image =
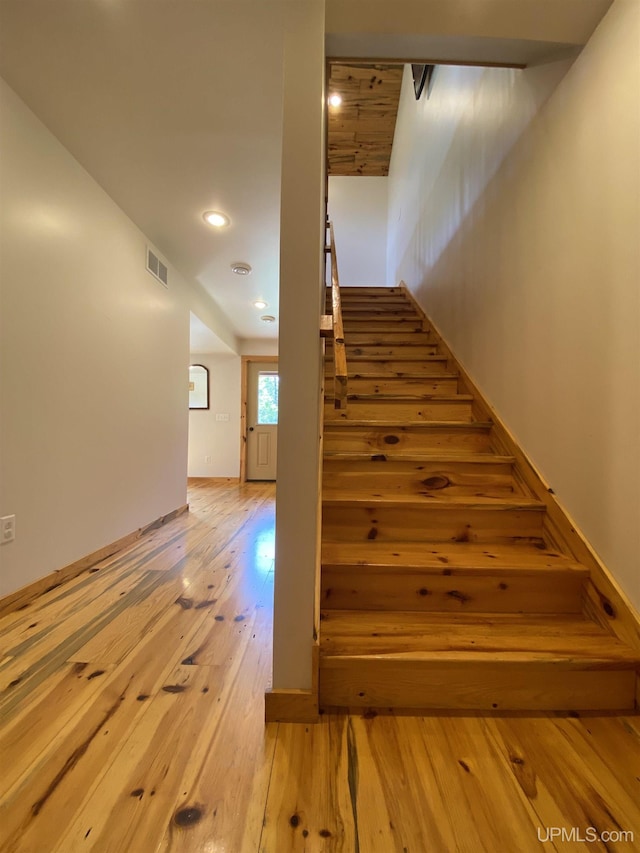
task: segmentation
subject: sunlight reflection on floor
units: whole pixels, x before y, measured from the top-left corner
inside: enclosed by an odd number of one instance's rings
[[[259,531],[254,544],[254,550],[255,568],[262,573],[267,573],[273,570],[274,566],[275,552],[275,527],[272,522]]]

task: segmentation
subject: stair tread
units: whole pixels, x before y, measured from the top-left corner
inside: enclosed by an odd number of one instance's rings
[[[425,335],[428,339],[430,334],[417,331],[389,331],[384,333],[384,335],[376,334],[369,337],[363,337],[368,334],[366,331],[352,332],[349,338],[345,340],[346,346],[350,348],[361,347],[375,347],[386,346],[390,347],[409,346],[435,347],[438,345],[434,341],[422,339],[421,336]],[[331,347],[333,342],[333,338],[327,338],[327,344]],[[351,335],[356,335],[361,336],[361,339],[353,339]],[[391,337],[394,335],[401,336],[401,338],[395,339]],[[410,336],[411,340],[407,340]]]
[[[403,421],[401,425],[396,420],[382,419],[368,420],[344,419],[331,419],[324,422],[324,429],[339,427],[344,428],[382,428],[403,431],[409,428],[420,428],[429,430],[446,428],[457,429],[473,429],[486,430],[491,429],[493,423],[481,421],[425,421],[421,420],[413,421]]]
[[[348,394],[346,398],[350,401],[374,401],[378,402],[423,401],[431,401],[440,403],[455,402],[473,402],[474,398],[472,395],[464,394],[403,394],[375,393],[373,394]],[[335,399],[333,395],[327,394],[324,399],[331,400]]]
[[[544,512],[546,507],[541,501],[523,496],[505,498],[480,495],[469,496],[465,495],[452,495],[448,496],[437,493],[417,495],[378,492],[365,495],[362,490],[335,489],[325,488],[322,495],[322,503],[324,507],[339,506],[366,506],[416,508],[436,507],[441,510],[446,509],[456,510],[460,508],[482,510],[510,510]]]
[[[569,571],[588,577],[589,571],[585,566],[555,551],[523,544],[513,545],[478,543],[438,543],[386,542],[374,541],[360,542],[324,540],[322,544],[322,566],[341,567],[366,567],[374,570],[378,569],[391,570],[395,568],[412,569],[421,572],[432,570],[442,574],[456,575],[466,571],[496,573],[545,573],[561,571]]]
[[[322,610],[321,615],[320,650],[323,659],[352,657],[363,658],[407,659],[428,662],[503,662],[524,663],[565,662],[618,663],[631,668],[640,663],[640,653],[622,643],[594,622],[576,614],[497,614],[396,611],[384,612],[374,611]]]
[[[448,453],[444,452],[432,453],[427,452],[421,453],[415,451],[404,454],[395,454],[391,451],[383,453],[375,453],[360,451],[325,451],[323,455],[326,460],[346,461],[366,461],[379,462],[383,465],[387,459],[397,460],[409,463],[437,463],[441,462],[444,464],[457,462],[462,463],[487,464],[511,464],[515,462],[515,457],[488,453]]]
[[[447,356],[441,355],[420,356],[420,358],[410,354],[397,354],[392,356],[386,355],[367,354],[363,355],[349,355],[349,362],[360,361],[408,361],[431,362],[447,362]],[[397,345],[402,347],[402,344]]]
[[[381,330],[377,332],[378,338],[372,337],[371,341],[350,341],[345,338],[345,346],[350,347],[377,346],[389,346],[406,348],[419,347],[434,347],[438,344],[433,341],[416,340],[404,341],[406,340],[396,341],[379,340],[382,335],[393,334],[409,334],[413,335],[428,334],[421,331],[412,332],[390,331]],[[358,334],[363,334],[366,332],[361,332]]]
[[[456,372],[447,372],[426,374],[416,373],[404,373],[400,376],[386,373],[376,372],[348,372],[349,379],[379,379],[385,381],[395,381],[393,380],[404,381],[411,380],[417,383],[422,382],[459,379],[459,374]]]
[[[429,336],[428,333],[420,331],[405,331],[391,330],[384,333],[384,340],[379,339],[382,337],[379,332],[377,337],[373,336],[369,339],[354,341],[345,338],[345,345],[350,348],[358,347],[377,346],[404,347],[409,347],[426,346],[431,347],[438,346],[434,341],[417,339],[418,340],[389,340],[387,335],[401,335],[405,336],[412,335],[418,336],[423,335]],[[365,335],[366,331],[354,332],[355,334]],[[332,340],[330,337],[327,342],[332,345]]]

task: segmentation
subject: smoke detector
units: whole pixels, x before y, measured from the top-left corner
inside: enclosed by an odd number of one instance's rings
[[[231,264],[231,269],[234,274],[242,276],[246,276],[250,274],[252,270],[252,268],[248,263],[244,262],[236,262]]]
[[[275,322],[276,318],[272,315],[264,315],[260,318],[263,322],[267,323],[271,323]]]

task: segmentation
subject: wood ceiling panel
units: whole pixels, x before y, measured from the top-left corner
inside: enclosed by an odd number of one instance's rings
[[[328,175],[351,176],[384,176],[388,174],[403,72],[403,65],[360,63],[330,63],[328,91],[342,96],[342,104],[338,108],[328,107]]]

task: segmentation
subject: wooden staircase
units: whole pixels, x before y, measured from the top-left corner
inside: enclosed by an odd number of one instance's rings
[[[346,288],[340,288],[348,373],[347,407],[338,409],[329,393],[325,401],[319,695],[320,707],[506,710],[633,710],[640,654],[583,612],[590,569],[550,544],[545,530],[546,506],[528,487],[513,457],[497,448],[492,420],[477,418],[478,409],[473,394],[461,393],[459,372],[422,313],[401,288]],[[332,345],[327,343],[327,389],[331,389]]]

